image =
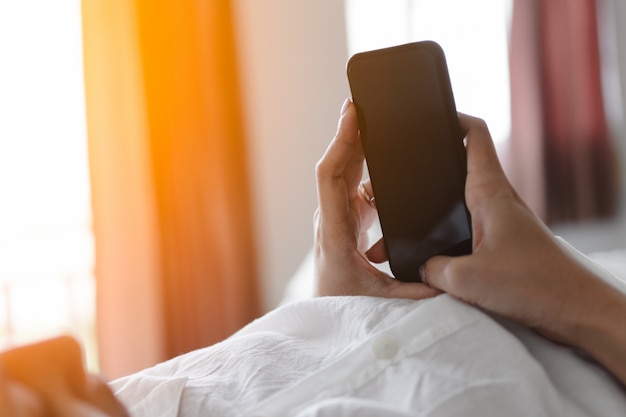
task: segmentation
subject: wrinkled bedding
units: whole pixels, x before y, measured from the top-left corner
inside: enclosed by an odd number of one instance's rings
[[[154,367],[118,380],[111,384],[119,398],[127,404],[133,416],[296,416],[300,417],[343,416],[379,417],[420,416],[626,416],[626,391],[606,371],[583,353],[551,342],[526,329],[490,315],[443,294],[431,300],[415,301],[366,297],[335,297],[311,298],[287,304],[253,322],[225,341],[178,357]],[[602,271],[606,279],[623,289],[623,282]]]

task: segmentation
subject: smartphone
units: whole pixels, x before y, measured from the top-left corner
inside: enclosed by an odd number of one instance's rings
[[[419,268],[431,257],[442,254],[454,256],[472,253],[471,219],[464,198],[467,167],[463,133],[460,127],[443,49],[436,42],[424,41],[359,53],[350,58],[347,65],[347,73],[353,101],[357,109],[359,129],[391,271],[395,278],[404,281],[420,281]]]

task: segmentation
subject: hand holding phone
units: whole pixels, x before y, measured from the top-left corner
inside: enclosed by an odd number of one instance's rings
[[[471,223],[464,199],[466,168],[465,150],[443,51],[435,42],[425,41],[356,54],[348,62],[347,71],[353,100],[357,109],[359,128],[391,271],[396,278],[405,281],[419,281],[419,269],[430,257],[442,254],[454,256],[471,253],[472,245]]]

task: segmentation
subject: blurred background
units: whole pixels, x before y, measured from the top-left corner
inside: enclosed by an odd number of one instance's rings
[[[0,0],[0,333],[0,347],[5,348],[60,333],[73,333],[85,344],[89,366],[114,378],[195,348],[217,342],[281,302],[285,287],[311,250],[316,199],[314,168],[335,131],[340,108],[349,91],[344,69],[348,57],[356,52],[425,39],[439,41],[446,53],[458,110],[486,119],[508,174],[522,195],[552,229],[586,254],[626,247],[625,170],[626,28],[626,4],[617,0],[344,0],[291,1],[287,0],[82,1]]]

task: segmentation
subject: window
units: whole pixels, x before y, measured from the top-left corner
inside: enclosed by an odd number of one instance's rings
[[[63,333],[73,333],[86,345],[88,365],[95,368],[94,289],[93,269],[94,255],[94,242],[91,229],[91,215],[84,99],[80,1],[21,0],[0,2],[0,168],[0,349]]]
[[[510,133],[510,103],[508,65],[508,21],[512,0],[346,0],[346,17],[349,54],[362,51],[422,40],[433,40],[440,44],[445,52],[458,111],[486,119],[495,142],[506,141]]]

